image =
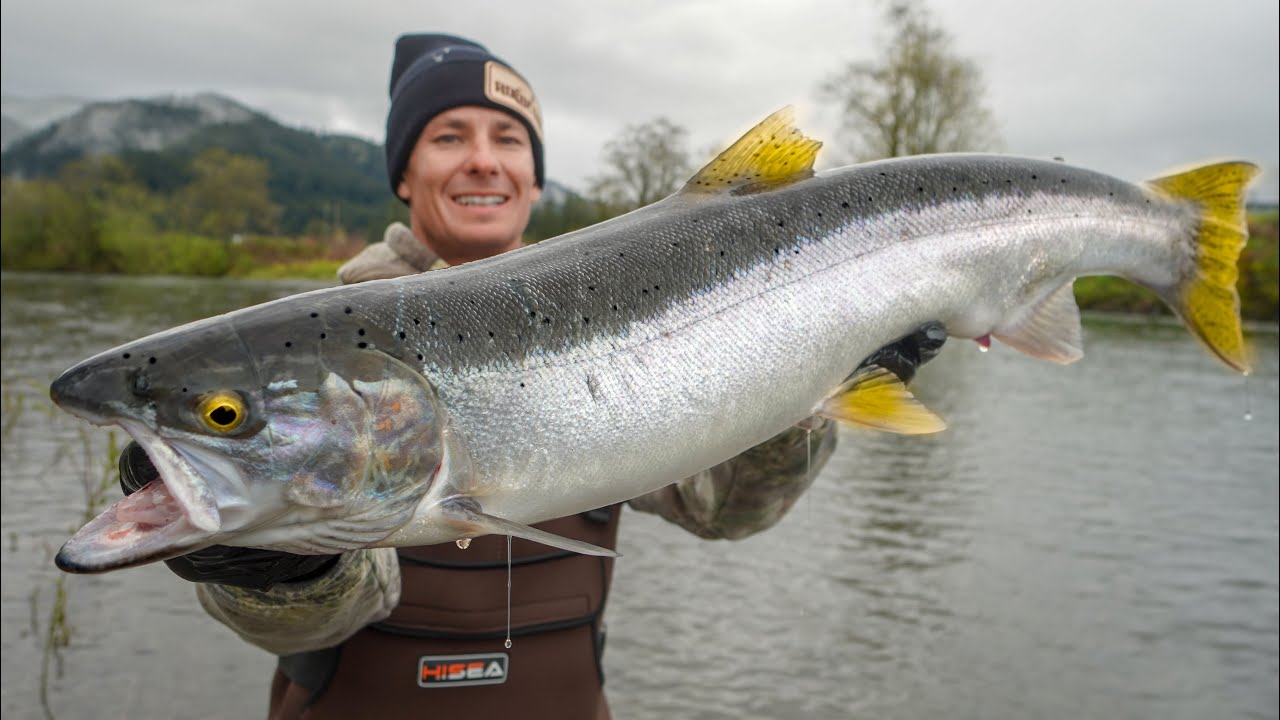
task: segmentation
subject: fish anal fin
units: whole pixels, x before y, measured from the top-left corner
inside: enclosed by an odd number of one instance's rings
[[[694,175],[682,189],[681,194],[708,194],[729,193],[740,194],[765,191],[813,176],[814,162],[821,142],[805,136],[794,124],[794,109],[789,106],[776,111],[749,131]]]
[[[1082,334],[1079,311],[1073,292],[1073,281],[1068,281],[1042,299],[1024,308],[1010,321],[993,331],[992,335],[1004,343],[1032,357],[1061,364],[1070,364],[1083,357]]]
[[[481,510],[479,502],[470,497],[456,497],[443,501],[437,509],[446,521],[459,530],[460,534],[467,537],[486,534],[509,535],[580,554],[608,557],[620,557],[618,552],[581,541],[557,535],[525,525],[487,514]]]
[[[945,430],[945,422],[916,399],[894,373],[879,366],[871,365],[861,370],[839,387],[817,408],[817,414],[830,419],[883,431],[901,434],[928,434]]]

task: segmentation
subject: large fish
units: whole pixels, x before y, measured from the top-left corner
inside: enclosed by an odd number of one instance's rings
[[[848,378],[862,359],[927,322],[941,321],[951,336],[1002,342],[1038,358],[1065,363],[1081,358],[1081,330],[1071,285],[1078,275],[1119,274],[1157,292],[1216,356],[1236,370],[1248,370],[1234,287],[1238,254],[1245,241],[1242,193],[1257,168],[1242,162],[1212,164],[1138,185],[1058,162],[989,155],[923,156],[867,163],[815,175],[811,167],[820,143],[801,135],[785,109],[762,122],[692,178],[681,191],[659,203],[592,227],[494,258],[427,274],[306,293],[193,323],[98,354],[65,372],[51,387],[57,405],[96,424],[119,424],[145,449],[163,478],[113,506],[69,539],[56,558],[65,571],[98,572],[163,559],[216,543],[312,553],[435,543],[490,533],[511,534],[585,552],[609,552],[534,530],[528,524],[634,498],[734,456],[816,413],[896,432],[929,432],[943,426],[890,373],[873,367]]]

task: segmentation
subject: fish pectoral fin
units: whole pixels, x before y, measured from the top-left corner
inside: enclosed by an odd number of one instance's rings
[[[468,536],[489,534],[498,535],[510,535],[546,545],[581,554],[608,557],[620,557],[618,552],[581,541],[568,538],[484,513],[475,499],[468,497],[456,497],[443,501],[438,508],[444,519]]]
[[[681,194],[703,195],[725,193],[742,194],[767,191],[812,176],[814,162],[822,142],[807,137],[794,125],[794,108],[787,106],[775,112],[753,128],[694,175],[681,190]]]
[[[993,331],[992,335],[1008,345],[1032,357],[1061,364],[1070,364],[1083,357],[1081,325],[1079,311],[1073,292],[1073,279],[1062,285],[1039,301],[1024,308],[1012,320]]]
[[[916,399],[894,373],[880,366],[870,365],[862,369],[833,392],[816,410],[820,416],[877,430],[901,434],[925,434],[938,432],[945,429],[946,423]]]

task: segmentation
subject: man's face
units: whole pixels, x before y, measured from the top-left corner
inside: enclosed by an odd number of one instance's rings
[[[529,134],[524,125],[507,113],[483,107],[463,106],[444,111],[430,120],[421,132],[396,193],[409,203],[413,232],[452,266],[519,248],[522,234],[528,222],[532,206],[542,193],[535,183],[534,159]]]

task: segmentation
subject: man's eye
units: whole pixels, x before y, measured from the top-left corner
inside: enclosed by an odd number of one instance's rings
[[[454,134],[446,134],[437,136],[433,140],[434,143],[445,144],[460,142],[461,140],[461,136]]]
[[[518,145],[522,144],[522,140],[516,136],[503,136],[498,138],[498,143],[506,145]]]

